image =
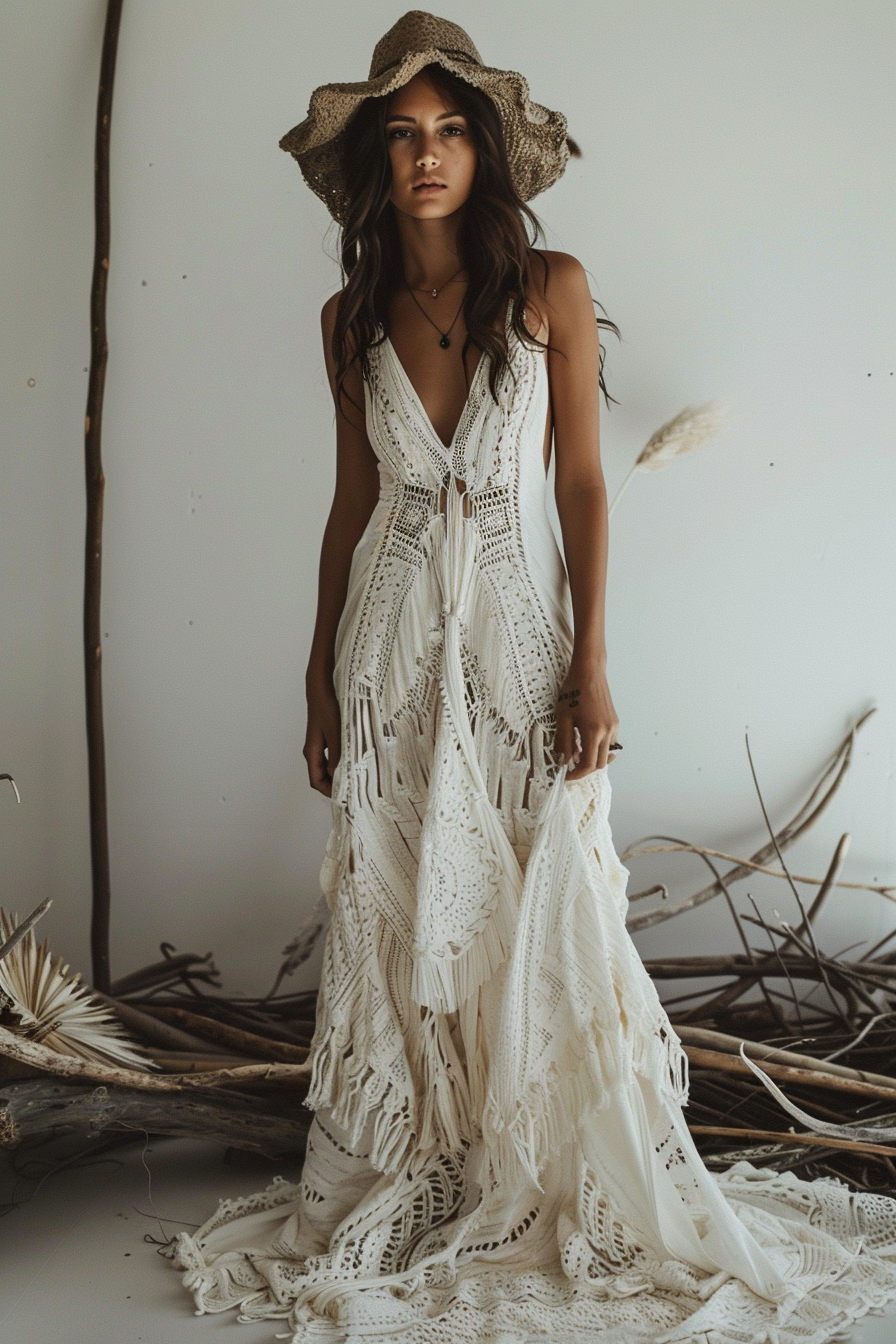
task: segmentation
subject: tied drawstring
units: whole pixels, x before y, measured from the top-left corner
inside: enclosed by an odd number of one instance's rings
[[[442,486],[446,492],[443,545],[439,547],[438,570],[442,596],[442,611],[445,629],[443,685],[452,719],[471,775],[480,796],[488,795],[480,767],[465,702],[463,669],[461,652],[460,623],[467,610],[467,600],[475,571],[478,545],[476,530],[466,512],[466,502],[473,497],[465,482],[462,491],[457,488],[455,473],[449,468],[442,477]]]
[[[461,617],[466,612],[466,602],[475,566],[477,548],[475,530],[468,525],[467,501],[472,502],[472,493],[464,480],[462,491],[456,487],[459,479],[450,467],[442,476],[442,487],[446,493],[445,511],[445,561],[441,578],[443,598],[443,615]]]

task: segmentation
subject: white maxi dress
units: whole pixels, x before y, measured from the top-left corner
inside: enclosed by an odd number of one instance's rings
[[[450,446],[439,440],[388,339],[373,349],[365,398],[368,436],[379,462],[381,495],[355,551],[336,646],[335,685],[342,713],[342,751],[332,793],[332,827],[320,876],[329,918],[306,1105],[315,1111],[300,1180],[277,1179],[253,1197],[226,1200],[195,1234],[180,1233],[168,1251],[200,1313],[239,1308],[238,1320],[280,1320],[279,1340],[352,1344],[373,1340],[418,1344],[818,1344],[896,1296],[896,1199],[854,1192],[836,1180],[806,1181],[740,1161],[719,1175],[705,1168],[682,1116],[688,1088],[686,1056],[625,928],[627,874],[614,852],[608,820],[610,786],[606,770],[568,781],[553,752],[554,707],[573,647],[567,574],[547,514],[542,445],[549,395],[545,355],[516,338],[508,322],[509,358],[495,404],[482,359]]]

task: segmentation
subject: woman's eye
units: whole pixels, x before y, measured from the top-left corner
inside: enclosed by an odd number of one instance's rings
[[[410,127],[397,127],[388,131],[387,136],[389,140],[405,139],[413,136],[414,132]],[[465,128],[459,125],[450,125],[442,129],[442,134],[455,138],[466,134]]]

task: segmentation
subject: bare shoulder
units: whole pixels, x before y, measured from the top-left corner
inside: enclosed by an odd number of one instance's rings
[[[335,326],[337,311],[342,291],[340,290],[331,295],[325,302],[321,310],[321,326],[325,344],[329,347]]]
[[[593,322],[593,308],[587,275],[581,262],[569,253],[544,249],[531,249],[537,259],[531,269],[533,307],[541,314],[542,327],[553,345],[566,332],[572,335],[572,331],[586,319]]]
[[[590,304],[590,293],[587,275],[584,267],[578,259],[569,253],[543,249],[533,249],[537,257],[541,258],[543,265],[537,264],[531,268],[538,298],[545,303],[550,316],[567,309],[571,305],[580,307],[584,299]]]

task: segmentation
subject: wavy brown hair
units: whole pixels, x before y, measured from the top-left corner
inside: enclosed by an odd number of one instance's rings
[[[462,353],[464,360],[471,345],[488,354],[490,391],[496,402],[498,382],[508,362],[508,345],[502,317],[512,300],[511,325],[518,338],[549,349],[526,328],[523,316],[534,258],[542,264],[546,284],[549,264],[533,245],[544,237],[539,220],[517,193],[509,170],[500,116],[492,98],[435,63],[421,71],[447,100],[466,117],[479,155],[472,190],[465,204],[458,239],[459,257],[469,277],[463,308],[467,334]],[[388,97],[377,97],[364,100],[348,125],[344,134],[343,171],[350,201],[340,239],[340,260],[344,286],[338,303],[332,342],[338,396],[354,401],[344,389],[345,376],[356,359],[360,361],[362,377],[369,376],[369,350],[386,338],[390,298],[405,284],[398,230],[390,201],[391,169],[385,125]],[[611,400],[603,377],[604,347],[600,346],[599,384],[608,405]],[[618,327],[606,317],[597,316],[597,325],[620,335]],[[571,153],[579,155],[578,147],[570,140]]]

